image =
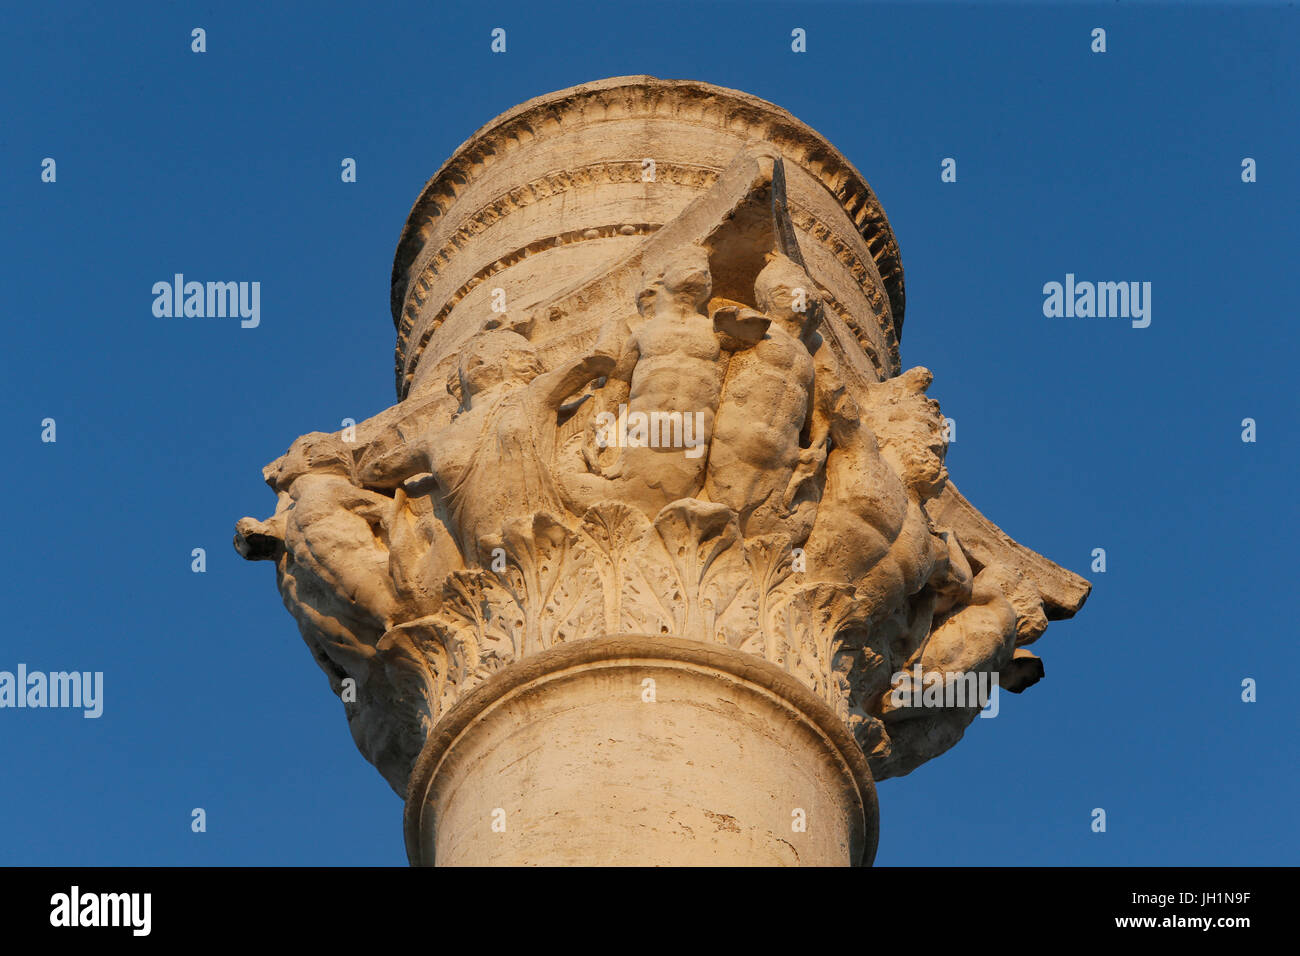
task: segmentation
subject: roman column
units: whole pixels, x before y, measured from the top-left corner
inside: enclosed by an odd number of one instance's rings
[[[273,561],[286,607],[343,705],[356,745],[405,799],[405,841],[412,865],[869,865],[877,844],[876,782],[911,770],[955,744],[986,701],[929,695],[925,673],[970,676],[1019,693],[1044,672],[1026,645],[1083,604],[1088,583],[1011,540],[960,496],[944,468],[945,427],[925,369],[900,367],[904,298],[900,251],[878,199],[856,169],[820,135],[772,103],[709,84],[639,76],[603,80],[531,99],[487,123],[452,154],[419,194],[399,239],[392,279],[398,403],[347,432],[305,434],[263,471],[279,502],[271,518],[238,522],[235,545],[248,559]]]

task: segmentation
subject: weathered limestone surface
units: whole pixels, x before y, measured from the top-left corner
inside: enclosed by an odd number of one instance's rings
[[[701,83],[626,76],[535,98],[492,121],[463,144],[423,190],[401,236],[392,277],[399,403],[347,434],[305,434],[263,472],[280,501],[271,519],[239,521],[235,545],[247,558],[274,560],[283,599],[345,708],[356,744],[406,801],[407,848],[412,863],[662,863],[853,864],[870,862],[877,841],[874,781],[906,773],[959,741],[977,707],[901,708],[890,702],[891,675],[913,669],[998,675],[1003,689],[1022,690],[1043,675],[1041,661],[1023,648],[1084,603],[1089,584],[1011,540],[963,499],[947,476],[941,416],[925,369],[899,370],[904,288],[897,246],[878,201],[856,170],[813,130],[764,100]]]

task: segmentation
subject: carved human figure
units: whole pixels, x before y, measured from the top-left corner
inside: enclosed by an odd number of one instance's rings
[[[692,425],[691,448],[668,440],[619,448],[614,463],[608,467],[595,466],[595,472],[609,483],[592,482],[575,475],[576,496],[588,502],[595,497],[617,497],[639,507],[652,519],[667,503],[697,495],[704,484],[708,448],[726,369],[718,334],[704,309],[712,289],[707,252],[700,246],[693,245],[680,249],[638,295],[637,310],[646,320],[629,334],[601,397],[601,410],[615,411],[626,395],[626,417],[644,416],[643,421],[663,422],[676,419]]]
[[[248,558],[275,560],[285,604],[298,621],[302,634],[333,679],[363,674],[376,642],[395,622],[410,612],[394,589],[387,530],[394,504],[391,498],[357,487],[352,478],[352,451],[338,436],[315,432],[297,439],[268,478],[280,496],[275,514],[264,523],[248,517],[237,523],[236,546]]]
[[[812,411],[819,394],[810,344],[820,313],[814,285],[804,270],[784,255],[773,253],[755,281],[755,302],[770,322],[765,335],[751,347],[735,352],[730,360],[709,454],[705,496],[736,511],[746,537],[779,532],[788,534],[796,546],[804,541],[815,517],[816,501],[806,500],[792,508],[799,486],[814,476],[825,458],[826,419],[813,420]],[[801,447],[801,437],[807,437],[808,447]]]
[[[858,601],[870,608],[873,621],[892,614],[905,598],[919,591],[928,581],[936,563],[946,556],[946,545],[931,533],[929,522],[918,497],[912,493],[882,455],[874,434],[863,422],[861,409],[853,396],[845,392],[832,410],[828,427],[833,448],[826,460],[826,480],[817,515],[804,549],[809,580],[855,585]]]
[[[533,346],[517,332],[498,329],[484,332],[468,342],[460,353],[458,375],[462,399],[460,410],[445,427],[375,456],[362,458],[362,480],[375,487],[393,487],[415,475],[427,473],[434,477],[467,563],[489,566],[495,549],[502,546],[502,531],[514,517],[530,517],[541,512],[564,513],[551,471],[555,448],[557,411],[565,400],[591,380],[609,373],[614,364],[614,356],[596,351],[550,372],[543,372]]]

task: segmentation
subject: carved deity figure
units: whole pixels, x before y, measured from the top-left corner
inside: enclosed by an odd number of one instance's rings
[[[363,479],[372,487],[393,487],[418,474],[429,473],[434,477],[467,561],[490,564],[494,551],[502,546],[503,529],[513,518],[541,513],[560,514],[563,510],[550,468],[555,453],[556,413],[564,400],[593,379],[608,374],[614,363],[613,355],[589,354],[548,373],[542,371],[530,342],[514,331],[499,329],[482,333],[461,351],[458,373],[462,400],[461,410],[443,430],[400,445],[377,459],[362,462]]]
[[[704,308],[710,298],[711,280],[706,249],[688,245],[673,256],[659,274],[644,287],[635,304],[643,322],[630,332],[607,384],[606,408],[626,394],[626,414],[658,428],[651,441],[619,447],[614,464],[599,469],[601,476],[616,482],[610,491],[640,505],[649,518],[670,502],[695,496],[703,485],[707,458],[700,454],[686,454],[685,442],[673,440],[673,422],[699,422],[692,440],[708,449],[725,371],[719,339]]]
[[[814,283],[806,273],[784,255],[773,253],[755,281],[754,292],[759,312],[771,322],[762,338],[750,347],[735,352],[730,360],[710,453],[705,494],[709,500],[727,505],[737,512],[745,536],[784,532],[796,546],[806,538],[816,512],[816,501],[806,497],[795,509],[795,499],[805,483],[815,478],[826,454],[825,415],[813,416],[816,399],[825,397],[817,387],[811,343],[820,314]]]
[[[909,487],[897,470],[889,464],[890,444],[881,445],[868,423],[873,414],[849,393],[842,395],[831,413],[829,433],[834,450],[827,458],[825,486],[805,549],[811,579],[832,582],[852,582],[858,589],[859,597],[877,619],[895,611],[901,599],[917,593],[929,580],[936,563],[946,551],[946,545],[934,535],[923,507],[922,489]],[[918,389],[922,378],[912,373],[895,381]],[[894,389],[890,384],[872,389],[878,394]],[[889,430],[898,426],[887,417],[881,425]],[[870,400],[870,393],[863,397],[865,406]]]
[[[237,524],[236,547],[250,560],[276,560],[280,588],[286,604],[299,623],[301,633],[333,683],[363,674],[381,636],[407,611],[395,590],[386,540],[388,523],[394,507],[393,499],[359,488],[352,480],[352,452],[335,434],[311,433],[296,440],[284,457],[268,469],[268,481],[279,494],[280,507],[265,523],[246,517]]]

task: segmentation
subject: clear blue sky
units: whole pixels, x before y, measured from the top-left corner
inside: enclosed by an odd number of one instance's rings
[[[699,79],[748,91],[783,106],[838,145],[875,188],[900,240],[908,297],[902,361],[934,370],[932,394],[959,425],[948,466],[962,491],[1011,535],[1096,583],[1085,611],[1036,643],[1048,676],[939,759],[881,787],[881,864],[1297,864],[1297,629],[1293,618],[1296,445],[1297,212],[1300,208],[1295,6],[1004,6],[677,3],[565,4],[496,2],[454,11],[441,4],[9,4],[0,40],[0,212],[3,216],[5,519],[0,669],[104,671],[104,714],[0,709],[0,864],[404,864],[400,801],[352,745],[342,710],[278,599],[270,564],[245,564],[230,546],[235,519],[274,510],[259,470],[301,433],[372,415],[394,401],[388,285],[393,251],[407,211],[426,179],[475,128],[523,99],[590,79],[637,73]],[[261,326],[243,330],[236,319],[155,319],[151,286],[175,274],[262,282]],[[1151,281],[1152,323],[1044,317],[1042,286],[1070,272],[1082,279]],[[507,29],[507,54],[489,53],[489,31]],[[958,183],[940,183],[942,158],[958,159]],[[341,158],[357,158],[358,183],[340,182]],[[208,53],[190,53],[191,28],[206,28]],[[1106,27],[1108,52],[1090,53],[1090,30]],[[807,30],[808,53],[789,52],[793,27]],[[1258,703],[1240,701],[1243,678],[1258,680]],[[1241,182],[1242,158],[1258,161],[1258,183]],[[57,183],[40,182],[42,158],[57,160]],[[190,572],[194,547],[207,548],[207,573]],[[57,444],[40,442],[43,418],[57,420]],[[192,808],[207,810],[207,833],[191,833]],[[1107,573],[1088,571],[1096,547],[1107,549]],[[1090,831],[1094,807],[1108,811],[1107,833]],[[1257,419],[1258,442],[1241,442],[1244,417]]]

